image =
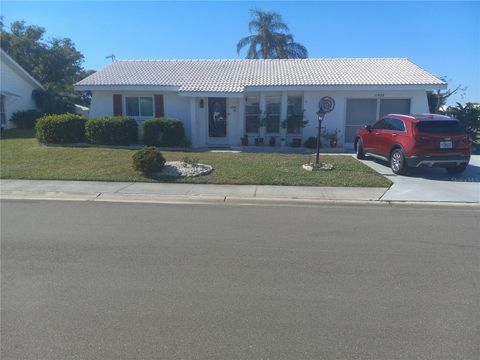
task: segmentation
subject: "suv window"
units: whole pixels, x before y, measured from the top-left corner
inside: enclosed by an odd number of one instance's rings
[[[388,128],[389,130],[400,131],[404,132],[405,130],[405,125],[403,121],[399,119],[393,118],[389,118],[385,119],[388,125]]]
[[[379,130],[388,129],[387,124],[385,119],[382,119],[378,121],[372,126],[372,129]]]
[[[425,121],[421,121],[416,124],[417,128],[419,132],[428,133],[464,133],[465,129],[461,123],[455,120],[449,121],[440,121],[429,120]]]

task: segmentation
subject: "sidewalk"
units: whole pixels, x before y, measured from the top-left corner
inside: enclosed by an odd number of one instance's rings
[[[225,202],[293,201],[310,201],[314,202],[323,201],[366,202],[378,201],[388,189],[384,188],[326,187],[305,187],[254,185],[230,185],[196,184],[149,183],[131,182],[70,181],[42,180],[19,180],[1,179],[0,184],[1,199],[40,199],[73,200],[141,202]]]

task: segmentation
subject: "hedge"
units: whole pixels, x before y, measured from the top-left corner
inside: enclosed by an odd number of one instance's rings
[[[185,145],[185,131],[182,122],[177,119],[171,118],[155,118],[145,121],[142,125],[142,142],[148,146],[158,146],[175,147]]]
[[[161,153],[157,148],[153,147],[146,147],[134,153],[133,157],[133,163],[134,169],[142,172],[147,175],[151,175],[157,172],[161,171],[165,163],[165,159]]]
[[[85,125],[86,119],[79,115],[67,113],[66,114],[52,115],[47,115],[38,119],[36,125],[36,136],[39,141],[44,143],[59,144],[79,143],[84,141],[85,137]]]
[[[42,114],[33,108],[32,110],[20,111],[13,113],[11,119],[10,119],[17,128],[24,129],[32,129],[36,126],[35,125],[37,119],[42,116]]]
[[[102,145],[128,145],[137,143],[138,137],[138,130],[136,121],[132,118],[119,116],[114,117],[103,117],[93,118],[87,121],[85,127],[85,135],[88,142],[93,144]]]

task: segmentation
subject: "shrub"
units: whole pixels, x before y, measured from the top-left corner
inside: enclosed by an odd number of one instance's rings
[[[133,165],[136,170],[148,175],[161,171],[165,163],[165,159],[161,153],[157,148],[153,147],[146,147],[136,152],[133,156]]]
[[[460,121],[464,126],[468,132],[472,140],[480,139],[480,108],[476,105],[470,102],[463,105],[457,102],[457,105],[453,107],[448,107],[447,114],[454,117]]]
[[[41,113],[34,109],[30,110],[22,111],[18,111],[12,114],[11,120],[17,128],[24,129],[31,129],[35,127],[35,125],[37,118],[41,117]]]
[[[105,117],[93,118],[87,121],[85,125],[85,135],[88,142],[93,144],[104,145],[127,145],[137,143],[138,135],[137,123],[133,118],[118,116],[114,117]]]
[[[67,113],[66,114],[54,115],[47,115],[38,119],[36,125],[36,136],[39,141],[44,143],[59,144],[63,144],[76,143],[84,141],[85,135],[85,118],[79,115]]]
[[[177,119],[169,118],[156,118],[145,121],[142,125],[142,142],[148,146],[164,146],[171,147],[182,146],[185,142],[185,131],[182,122]]]
[[[317,137],[310,137],[305,141],[304,146],[305,148],[314,149],[318,148],[317,147]]]

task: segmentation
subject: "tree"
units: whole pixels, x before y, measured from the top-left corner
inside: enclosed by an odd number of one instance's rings
[[[469,102],[463,105],[457,102],[456,106],[447,108],[447,114],[459,120],[465,127],[469,133],[472,140],[480,139],[480,104],[474,104]]]
[[[249,23],[249,32],[253,34],[243,38],[237,43],[237,53],[240,53],[241,49],[248,45],[246,59],[273,59],[296,58],[308,58],[308,51],[303,45],[294,41],[293,35],[289,33],[289,28],[283,21],[281,15],[275,12],[269,12],[257,9],[250,10],[252,17]]]
[[[460,85],[458,85],[455,89],[451,90],[452,89],[442,90],[437,90],[436,92],[432,91],[427,91],[427,97],[429,108],[429,113],[439,113],[441,107],[446,105],[447,99],[454,94],[460,91],[463,99],[463,94],[467,88]],[[447,81],[446,77],[441,77],[442,81]]]
[[[91,74],[93,70],[85,71],[82,66],[84,58],[81,52],[77,50],[72,40],[68,38],[53,38],[48,40],[44,40],[45,28],[34,25],[26,25],[25,21],[16,21],[10,24],[10,31],[6,31],[2,18],[0,18],[0,46],[5,51],[21,66],[46,88],[45,94],[35,94],[34,99],[42,99],[39,104],[55,104],[59,106],[47,106],[50,111],[55,108],[64,109],[69,104],[62,104],[63,101],[70,103],[77,102],[88,105],[90,97],[86,94],[74,93],[73,84]]]

